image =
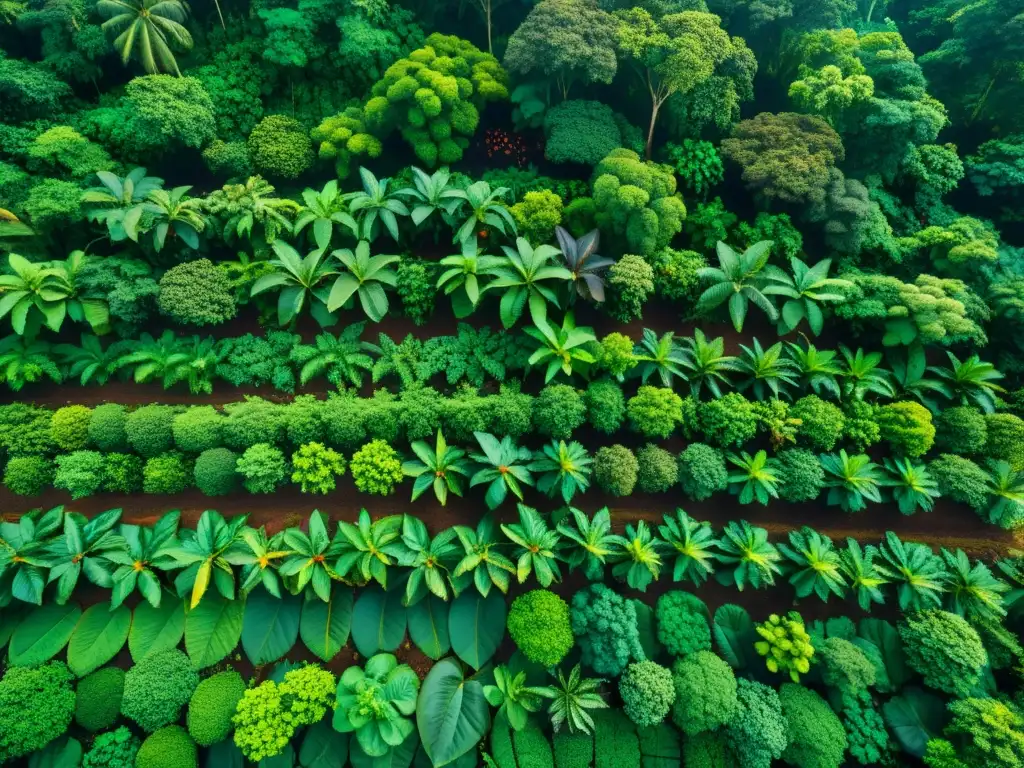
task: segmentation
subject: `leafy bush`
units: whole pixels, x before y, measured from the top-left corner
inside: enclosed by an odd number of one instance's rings
[[[678,456],[678,479],[685,494],[696,501],[700,501],[709,498],[716,492],[724,490],[728,487],[728,474],[724,454],[719,450],[702,443],[692,443]]]
[[[37,496],[53,485],[55,470],[54,462],[45,456],[14,456],[8,460],[5,470],[3,481],[8,490],[17,495],[24,496]]]
[[[553,163],[571,162],[594,166],[614,150],[622,147],[637,148],[625,142],[622,129],[623,123],[635,132],[622,116],[617,114],[603,102],[589,100],[575,99],[565,101],[550,109],[544,117],[545,147],[545,157]]]
[[[135,764],[136,768],[198,768],[198,756],[196,744],[185,729],[177,725],[170,725],[160,729],[146,738],[138,751]]]
[[[73,405],[57,409],[53,414],[51,425],[51,435],[59,449],[70,452],[85,449],[89,438],[89,426],[93,412],[87,406]]]
[[[930,474],[936,479],[941,495],[954,501],[968,505],[976,511],[982,511],[987,507],[988,497],[988,474],[973,461],[953,454],[941,454],[928,465]]]
[[[243,478],[243,485],[248,492],[253,493],[267,494],[275,492],[286,480],[288,470],[286,460],[281,450],[274,446],[266,443],[258,443],[246,449],[242,456],[237,459],[236,470]]]
[[[646,493],[657,493],[666,492],[676,484],[678,479],[678,471],[677,460],[670,452],[656,445],[648,444],[639,449],[636,453],[636,458],[638,465],[637,486],[640,491]]]
[[[128,494],[135,493],[143,489],[144,477],[144,462],[142,458],[132,454],[116,453],[109,453],[104,456],[103,479],[103,490],[107,492]]]
[[[82,760],[82,768],[134,768],[140,745],[139,739],[125,726],[121,726],[114,730],[98,734],[91,747]]]
[[[667,439],[683,420],[682,399],[670,389],[651,386],[641,386],[634,397],[630,398],[627,403],[627,413],[632,429],[647,438]]]
[[[665,719],[675,699],[676,694],[670,670],[652,661],[644,661],[629,663],[620,680],[619,688],[625,714],[640,727],[658,725]]]
[[[930,413],[927,408],[916,402],[902,401],[881,406],[875,412],[882,439],[887,440],[896,452],[914,458],[922,456],[930,450],[933,445],[936,431]]]
[[[637,482],[639,470],[639,464],[633,453],[627,447],[617,444],[612,446],[604,446],[597,451],[594,458],[594,478],[599,487],[604,491],[614,496],[629,496],[633,491]]]
[[[965,742],[962,752],[964,763],[972,768],[1011,768],[1024,762],[1024,718],[1018,706],[991,698],[967,698],[949,703],[948,708],[953,717],[946,731],[947,735],[962,738]]]
[[[175,649],[155,653],[145,657],[126,672],[121,710],[124,715],[138,724],[144,731],[151,732],[179,720],[182,709],[189,700],[199,683],[199,678],[189,658],[181,651]]]
[[[584,394],[588,422],[597,430],[605,434],[613,434],[620,428],[625,416],[625,399],[621,387],[614,382],[606,379],[599,379],[589,384]]]
[[[437,269],[434,264],[418,259],[403,257],[399,263],[396,273],[396,293],[401,301],[403,314],[419,326],[425,325],[433,313],[438,293],[436,287]]]
[[[937,609],[927,609],[905,616],[898,626],[899,633],[909,666],[923,676],[925,684],[933,688],[962,697],[967,696],[979,681],[988,659],[986,651],[976,630],[961,616]]]
[[[621,766],[640,766],[640,755],[639,746],[634,724],[622,713],[611,708],[594,713],[595,757],[594,768],[617,768]]]
[[[678,590],[674,590],[661,595],[656,605],[657,638],[671,656],[686,656],[698,651],[711,649],[711,635],[708,620],[708,609],[704,602],[692,594]]]
[[[936,445],[941,450],[960,455],[969,455],[981,452],[985,447],[987,436],[986,418],[977,409],[966,406],[958,406],[942,410],[935,418]]]
[[[282,115],[270,115],[265,117],[254,127],[247,140],[247,146],[250,158],[257,172],[268,176],[289,179],[295,179],[312,166],[314,158],[311,141],[305,127],[296,119]]]
[[[563,384],[549,384],[543,388],[534,402],[533,413],[533,422],[538,434],[560,440],[567,440],[571,438],[573,431],[584,423],[587,411],[582,394],[571,385]]]
[[[645,656],[640,644],[635,605],[602,584],[597,583],[575,593],[571,608],[571,626],[581,650],[582,662],[600,674],[619,675],[631,660],[644,660]]]
[[[634,347],[632,339],[623,333],[614,332],[602,337],[595,355],[597,366],[602,370],[621,381],[626,373],[635,367],[638,362],[633,352]]]
[[[572,648],[574,641],[568,606],[564,600],[554,593],[544,589],[536,589],[517,597],[513,602],[508,614],[507,623],[509,634],[513,641],[528,659],[547,668],[558,666]]]
[[[531,244],[538,245],[551,242],[555,236],[555,227],[561,224],[563,207],[561,198],[550,190],[528,191],[522,201],[512,206],[510,211],[517,225],[519,234],[527,239]]]
[[[743,768],[770,768],[772,761],[780,758],[788,742],[788,727],[778,694],[766,685],[740,678],[737,682],[737,708],[734,716],[727,726],[726,739],[732,753]]]
[[[626,254],[609,268],[606,275],[607,299],[604,306],[611,316],[623,322],[628,322],[642,316],[644,306],[655,289],[653,268],[642,256],[634,254]]]
[[[810,635],[806,631],[803,621],[798,613],[790,612],[787,616],[770,615],[766,621],[755,627],[757,633],[762,639],[754,644],[759,655],[765,657],[768,670],[773,673],[786,672],[794,682],[799,682],[799,676],[810,672],[810,661],[815,652]]]
[[[826,684],[839,690],[841,694],[856,695],[874,685],[876,677],[875,666],[860,647],[848,640],[837,636],[829,636],[814,649],[823,667],[822,678]]]
[[[105,452],[126,450],[129,446],[126,428],[127,414],[123,405],[110,403],[100,405],[93,409],[88,428],[89,441],[98,449]]]
[[[536,721],[531,719],[527,721],[526,726],[520,730],[515,730],[511,733],[517,764],[522,765],[528,765],[540,768],[554,768],[553,756],[551,747],[544,732]]]
[[[189,702],[187,717],[188,732],[198,745],[205,747],[225,740],[231,733],[232,721],[236,708],[246,689],[246,684],[237,672],[229,670],[217,673],[199,683]]]
[[[221,324],[233,318],[237,311],[231,284],[226,271],[206,258],[176,265],[168,270],[159,280],[160,292],[158,298],[158,307],[162,314],[181,324],[202,326]]]
[[[556,768],[591,768],[594,756],[594,738],[592,734],[579,732],[574,733],[565,728],[554,733],[552,738],[553,754]]]
[[[254,444],[262,442],[276,444],[282,441],[286,427],[285,421],[286,413],[284,407],[261,398],[247,396],[244,401],[227,404],[223,409],[228,417],[222,428],[222,437],[225,445],[233,450],[242,451]]]
[[[985,415],[987,438],[984,452],[989,459],[1007,461],[1015,472],[1024,470],[1024,420],[1017,416],[1007,413],[997,413]]]
[[[189,487],[193,474],[190,464],[180,453],[170,452],[160,456],[152,457],[147,460],[143,469],[143,491],[148,494],[173,494],[182,492]]]
[[[172,450],[174,446],[173,425],[175,410],[169,405],[146,405],[128,414],[125,423],[125,432],[131,448],[137,453],[148,458],[154,457]]]
[[[292,456],[292,481],[301,485],[302,492],[309,493],[327,494],[336,487],[336,477],[344,474],[346,467],[345,460],[341,454],[316,442],[302,445]]]
[[[654,271],[654,289],[657,296],[682,307],[695,307],[701,293],[701,279],[698,271],[707,267],[708,263],[704,256],[692,250],[678,250],[667,247],[657,251],[646,259]]]
[[[396,451],[382,440],[373,440],[365,445],[353,455],[349,466],[355,486],[362,492],[376,495],[387,496],[393,493],[397,484],[403,479],[402,463]]]
[[[54,486],[69,491],[73,499],[90,496],[98,492],[103,482],[104,458],[102,454],[96,451],[80,450],[73,453],[56,457],[56,470],[54,478]]]
[[[830,707],[816,692],[795,683],[787,683],[780,687],[779,697],[787,724],[788,744],[783,754],[783,761],[798,768],[838,768],[842,764],[847,745],[846,735],[840,720]]]
[[[882,716],[873,703],[871,695],[865,690],[856,695],[842,695],[841,719],[846,733],[850,756],[863,765],[871,765],[883,762],[889,751],[889,736]]]
[[[809,450],[800,448],[782,450],[776,456],[778,476],[781,481],[780,497],[787,501],[796,503],[816,500],[825,484],[825,474],[818,456]]]
[[[70,725],[75,708],[75,695],[71,685],[73,676],[64,663],[54,661],[35,668],[21,667],[9,667],[0,682],[0,763],[29,755],[65,733]]]
[[[97,732],[112,727],[120,714],[125,678],[125,671],[116,667],[104,667],[82,678],[77,684],[76,695],[75,722],[81,727],[90,732]]]
[[[195,484],[198,489],[207,496],[221,496],[230,494],[236,490],[238,483],[236,472],[236,464],[239,458],[236,453],[226,448],[214,448],[204,451],[196,460],[194,470]]]
[[[733,670],[725,661],[709,650],[701,649],[676,660],[672,668],[673,682],[675,689],[675,700],[672,710],[673,721],[687,737],[714,730],[731,722],[738,708],[737,683]]]
[[[189,453],[200,453],[220,446],[225,418],[221,413],[211,406],[194,406],[173,417],[172,430],[175,444],[179,450]]]
[[[697,411],[699,428],[710,441],[722,447],[739,447],[753,439],[757,432],[759,421],[753,404],[739,393],[731,392],[722,397],[700,404]]]
[[[804,396],[795,402],[789,413],[790,417],[801,421],[798,430],[798,438],[816,451],[832,451],[843,432],[845,418],[842,411],[835,405],[813,394]]]

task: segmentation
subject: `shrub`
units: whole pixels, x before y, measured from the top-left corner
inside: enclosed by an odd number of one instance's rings
[[[785,616],[770,615],[768,619],[754,628],[762,640],[755,642],[755,650],[766,659],[766,668],[773,673],[786,672],[794,682],[799,682],[799,675],[810,672],[810,661],[815,651],[810,637],[799,614],[792,611]]]
[[[622,766],[637,766],[641,764],[641,758],[635,726],[624,714],[616,710],[606,709],[594,713],[594,721],[595,755],[594,768],[618,768]]]
[[[225,446],[237,451],[243,451],[250,446],[260,442],[278,444],[283,440],[286,427],[285,420],[287,412],[284,407],[261,398],[247,396],[244,401],[227,404],[223,409],[228,416],[221,432]]]
[[[1024,470],[1024,420],[1017,416],[1007,413],[997,413],[985,415],[987,438],[984,452],[987,458],[1008,462],[1014,471]]]
[[[56,457],[56,470],[54,478],[54,486],[69,491],[73,499],[77,499],[93,495],[99,491],[103,481],[104,458],[102,454],[96,451],[80,450],[73,453]]]
[[[702,443],[692,443],[679,455],[677,471],[679,481],[685,494],[691,498],[698,501],[710,498],[715,492],[725,490],[728,485],[728,472],[723,453],[719,450]]]
[[[160,456],[152,457],[147,460],[143,469],[143,491],[148,494],[173,494],[182,492],[188,488],[193,474],[191,467],[183,455],[176,452],[170,452]]]
[[[654,272],[654,281],[655,291],[658,296],[681,307],[695,307],[701,292],[701,281],[698,271],[709,266],[704,256],[692,250],[677,250],[666,247],[647,258]]]
[[[292,456],[292,481],[301,485],[302,492],[309,493],[327,494],[336,488],[336,477],[345,474],[346,464],[342,455],[320,443],[309,443],[301,446]]]
[[[177,448],[188,453],[200,453],[220,446],[222,442],[222,431],[226,419],[221,413],[211,406],[197,406],[190,408],[175,416],[172,425],[172,432]]]
[[[798,439],[818,451],[832,451],[843,432],[845,418],[841,409],[813,394],[804,396],[795,402],[789,413],[790,417],[802,420],[798,430]]]
[[[32,455],[30,456],[14,456],[9,459],[5,468],[4,477],[4,484],[12,493],[22,496],[37,496],[53,485],[55,466],[53,461],[43,456]]]
[[[968,698],[949,703],[948,708],[953,717],[945,733],[954,738],[958,736],[963,738],[962,756],[965,764],[974,768],[1011,768],[1024,764],[1024,718],[1018,706],[992,698]]]
[[[635,723],[641,727],[658,725],[665,719],[675,699],[675,691],[670,670],[652,661],[644,661],[630,663],[619,681],[619,689],[625,714]]]
[[[215,448],[204,451],[196,460],[194,470],[195,484],[198,489],[207,496],[221,496],[230,494],[236,490],[238,483],[238,478],[236,474],[236,464],[239,458],[236,453],[226,448]]]
[[[770,768],[771,762],[780,758],[788,742],[787,722],[783,714],[778,694],[766,685],[740,678],[737,682],[737,707],[735,716],[727,725],[726,740],[734,756],[744,768]]]
[[[419,326],[425,325],[432,314],[435,306],[438,292],[436,288],[437,276],[437,269],[433,263],[409,257],[402,257],[397,269],[395,290],[401,302],[403,314]]]
[[[129,446],[126,429],[127,416],[124,406],[117,404],[102,404],[93,409],[88,428],[88,437],[93,446],[103,452],[120,451],[126,450]]]
[[[841,718],[847,738],[850,756],[863,765],[884,764],[889,753],[889,735],[881,714],[875,706],[870,694],[865,690],[856,695],[844,695],[840,698],[842,703]]]
[[[613,434],[620,428],[625,416],[625,400],[621,387],[614,382],[606,379],[600,379],[589,384],[584,395],[588,422],[597,430],[605,434]]]
[[[699,428],[710,441],[721,447],[739,447],[754,438],[757,432],[759,422],[754,405],[739,393],[731,392],[720,398],[699,404],[697,414]]]
[[[672,711],[673,722],[689,737],[716,729],[731,722],[738,708],[737,683],[733,670],[725,661],[709,650],[701,649],[676,660],[672,668],[672,677],[676,695]]]
[[[519,438],[529,433],[531,428],[534,403],[535,398],[531,395],[521,392],[519,382],[511,382],[500,385],[499,395],[488,398],[491,412],[490,430],[492,434]]]
[[[17,403],[0,407],[0,444],[7,449],[9,455],[45,454],[56,451],[51,432],[52,412],[48,409]]]
[[[554,768],[552,749],[543,731],[535,720],[528,720],[524,728],[518,731],[513,730],[511,734],[517,763],[522,766],[536,766],[536,768]]]
[[[641,386],[634,397],[627,402],[627,413],[632,429],[647,438],[667,439],[682,421],[682,399],[669,388],[662,388],[651,386]]]
[[[135,764],[136,768],[198,768],[197,746],[185,729],[177,725],[169,725],[148,736],[138,751]]]
[[[296,178],[312,166],[314,159],[311,140],[305,127],[296,119],[282,115],[270,115],[265,117],[254,127],[247,140],[247,146],[252,163],[258,172],[269,176],[290,179]]]
[[[144,463],[142,458],[132,454],[118,453],[109,453],[104,456],[103,479],[103,490],[107,492],[129,494],[142,490],[144,481]]]
[[[147,458],[154,457],[172,450],[174,446],[173,423],[175,412],[171,406],[163,405],[146,405],[128,414],[125,423],[125,432],[129,443],[135,452]]]
[[[926,686],[962,697],[968,695],[980,680],[988,657],[978,633],[965,619],[955,614],[936,609],[927,609],[905,616],[898,626],[908,665],[923,676]]]
[[[236,461],[236,471],[244,478],[243,485],[248,492],[252,493],[267,494],[275,492],[286,480],[288,470],[287,465],[283,452],[275,446],[265,443],[260,443],[249,447]]]
[[[626,496],[632,493],[637,483],[639,468],[638,460],[629,449],[621,445],[617,444],[612,446],[604,446],[597,451],[594,458],[594,477],[599,487],[604,491],[614,496]]]
[[[625,374],[636,366],[638,362],[633,352],[634,346],[632,339],[625,334],[613,332],[601,339],[597,353],[595,354],[597,366],[602,370],[621,381]]]
[[[622,322],[629,322],[642,316],[644,306],[655,289],[653,268],[641,255],[628,254],[623,256],[608,269],[606,277],[607,291],[605,307],[611,316]]]
[[[661,595],[656,606],[657,638],[671,656],[686,656],[698,651],[711,649],[711,635],[708,620],[708,609],[704,602],[694,595],[680,590],[674,590]]]
[[[70,725],[75,708],[75,694],[71,687],[72,675],[64,663],[55,661],[34,668],[22,667],[9,667],[0,682],[0,763],[4,763],[40,750],[51,741],[65,733]]]
[[[102,733],[97,736],[88,752],[82,757],[82,768],[134,768],[140,745],[139,739],[125,726],[121,726],[114,730]]]
[[[536,429],[541,435],[560,440],[567,440],[571,438],[573,431],[584,423],[586,416],[586,406],[580,392],[570,385],[564,384],[549,384],[543,388],[534,403],[533,414],[533,422]]]
[[[121,710],[124,715],[138,724],[144,731],[152,732],[178,720],[182,709],[189,700],[199,683],[199,677],[188,657],[180,650],[168,650],[148,655],[126,672]]]
[[[635,605],[602,584],[595,583],[577,592],[573,597],[571,609],[571,626],[581,650],[581,661],[599,674],[618,676],[631,660],[644,660],[645,656],[640,644]]]
[[[962,455],[970,455],[983,451],[987,440],[987,429],[985,416],[977,409],[965,406],[959,406],[943,410],[935,418],[935,443],[940,450]]]
[[[816,500],[825,484],[825,475],[818,456],[809,450],[800,448],[794,448],[781,451],[776,456],[778,474],[781,481],[779,493],[783,500],[796,503]]]
[[[683,757],[683,764],[688,768],[725,768],[733,764],[723,732],[706,732],[684,740],[682,753]]]
[[[860,451],[865,451],[871,446],[879,442],[881,438],[879,427],[874,417],[876,407],[869,403],[854,400],[846,403],[843,412],[845,419],[842,437],[850,442]]]
[[[74,405],[60,408],[53,413],[51,424],[51,433],[53,439],[59,449],[70,452],[80,450],[86,447],[89,437],[89,426],[92,415],[91,409],[81,405]]]
[[[986,510],[988,502],[988,474],[973,461],[953,454],[941,454],[928,465],[930,473],[936,480],[942,496],[971,507],[976,511]]]
[[[353,455],[349,467],[356,486],[361,492],[377,495],[386,496],[393,493],[397,484],[403,479],[402,463],[396,451],[382,440],[374,440],[364,446]]]
[[[930,450],[933,444],[936,431],[932,423],[931,413],[918,402],[902,401],[881,406],[876,410],[876,417],[882,439],[887,440],[896,452],[914,458],[922,456]]]
[[[97,732],[112,727],[120,714],[125,678],[125,671],[116,667],[104,667],[82,678],[77,684],[76,695],[75,722],[81,727],[90,732]]]
[[[564,101],[550,109],[544,117],[545,157],[553,163],[571,162],[594,166],[614,150],[625,146],[620,126],[613,109],[600,101],[575,99]]]
[[[232,721],[236,708],[246,689],[246,684],[237,672],[229,670],[217,673],[199,683],[189,702],[187,717],[188,732],[199,746],[207,747],[224,740],[229,737],[232,727]]]
[[[678,468],[676,459],[670,452],[653,444],[649,444],[636,451],[636,458],[638,465],[637,486],[642,493],[658,493],[667,491],[675,485],[678,479]]]
[[[556,768],[590,768],[594,758],[594,736],[588,733],[578,732],[573,733],[566,728],[553,733],[552,741],[554,760]]]
[[[847,745],[846,734],[838,717],[828,704],[815,692],[798,684],[786,683],[780,687],[779,698],[787,724],[788,744],[783,754],[783,761],[798,768],[840,768]]]
[[[535,246],[551,242],[554,238],[555,227],[561,224],[563,204],[561,198],[549,189],[527,192],[521,201],[512,206],[510,211],[517,225],[519,235],[524,237]]]
[[[837,689],[843,694],[855,695],[875,684],[876,674],[874,665],[860,648],[849,640],[834,635],[819,643],[815,650],[823,667],[822,678],[826,684]]]
[[[176,265],[163,274],[159,282],[158,308],[162,314],[181,324],[201,326],[222,324],[236,316],[237,308],[231,283],[226,270],[205,258]]]
[[[507,620],[509,634],[513,641],[528,659],[547,668],[558,666],[571,649],[574,643],[568,606],[562,598],[549,590],[536,589],[517,597],[510,608]]]

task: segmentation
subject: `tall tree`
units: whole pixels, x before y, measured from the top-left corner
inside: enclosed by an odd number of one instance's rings
[[[172,43],[186,50],[190,50],[193,44],[192,37],[183,24],[188,14],[187,7],[179,0],[99,0],[96,7],[100,14],[107,19],[102,26],[105,31],[115,33],[114,47],[118,49],[125,65],[134,52],[148,73],[171,72],[181,76],[172,48]]]

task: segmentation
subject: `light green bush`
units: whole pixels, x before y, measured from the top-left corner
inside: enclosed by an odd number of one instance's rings
[[[507,617],[507,624],[510,637],[529,660],[548,668],[558,666],[575,644],[570,623],[569,607],[564,600],[554,593],[543,589],[536,589],[517,597],[513,602]]]
[[[189,702],[187,717],[188,732],[199,746],[207,747],[224,740],[230,735],[232,728],[232,721],[236,708],[246,689],[246,684],[237,672],[229,670],[217,673],[199,683]]]

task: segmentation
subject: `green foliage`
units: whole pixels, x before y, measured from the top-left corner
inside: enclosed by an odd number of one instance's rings
[[[572,648],[574,643],[568,605],[556,594],[547,590],[536,589],[517,597],[513,602],[507,617],[508,634],[528,659],[547,668],[557,667]]]
[[[772,689],[762,684],[740,678],[737,682],[737,706],[735,715],[728,723],[725,737],[732,753],[740,764],[748,768],[770,768],[771,762],[781,757],[788,743],[788,726],[778,694]]]
[[[353,454],[349,466],[355,486],[364,493],[386,496],[391,494],[404,476],[401,462],[396,451],[383,440],[373,440]]]
[[[43,456],[13,456],[8,461],[5,468],[3,479],[4,486],[13,493],[20,496],[38,496],[45,490],[53,485],[55,474],[55,466],[53,461]]]
[[[161,313],[182,324],[207,325],[217,325],[233,318],[237,310],[227,273],[206,258],[173,266],[160,280],[158,303]]]
[[[58,409],[54,412],[51,424],[51,433],[54,441],[59,448],[65,451],[76,451],[85,448],[89,438],[89,426],[92,415],[92,410],[84,406],[79,405],[75,406],[66,406]]]
[[[629,124],[625,117],[616,113],[603,102],[588,100],[567,100],[549,110],[544,117],[545,147],[545,157],[552,162],[559,163],[571,162],[595,166],[614,150],[625,147],[639,152],[643,145],[637,147],[639,132]]]
[[[762,639],[754,644],[759,655],[765,657],[766,666],[771,673],[787,673],[794,683],[799,682],[799,676],[807,674],[810,670],[810,660],[815,652],[810,635],[806,631],[801,617],[795,611],[785,616],[771,615],[766,621],[755,628],[757,633]]]
[[[842,411],[835,405],[822,399],[816,395],[811,394],[798,399],[790,410],[790,416],[801,421],[797,434],[813,448],[820,451],[832,450],[842,434],[845,421]]]
[[[849,640],[836,636],[831,636],[818,644],[815,650],[819,660],[823,666],[822,677],[826,684],[837,689],[845,696],[857,696],[875,684],[876,676],[875,668],[862,649]]]
[[[114,730],[98,734],[88,752],[83,755],[82,762],[82,768],[134,768],[136,756],[141,744],[140,740],[126,726],[121,726]]]
[[[238,673],[229,670],[217,673],[199,683],[189,702],[187,720],[189,733],[199,746],[210,746],[229,737],[232,727],[232,721],[237,705],[247,687]]]
[[[783,754],[783,761],[798,768],[838,768],[843,762],[847,741],[844,729],[838,717],[824,700],[814,691],[794,683],[787,683],[780,687],[779,697],[787,724],[788,744]]]
[[[985,419],[987,438],[984,450],[985,456],[992,459],[1006,461],[1015,472],[1024,468],[1024,420],[1012,414],[1006,413],[986,414]]]
[[[212,448],[204,451],[197,457],[194,468],[195,486],[207,496],[217,496],[228,495],[236,489],[238,482],[236,471],[236,464],[239,459],[238,454],[226,448]]]
[[[708,610],[703,601],[690,593],[675,590],[666,593],[659,598],[656,607],[657,633],[658,640],[672,656],[686,656],[697,651],[706,651],[711,649],[711,637],[708,622]]]
[[[706,259],[699,252],[688,250],[677,250],[667,247],[657,251],[647,258],[654,271],[654,282],[655,292],[659,297],[684,306],[696,304],[700,294],[700,270],[708,266]]]
[[[624,446],[617,444],[610,446],[604,446],[597,451],[594,458],[594,477],[597,484],[604,491],[614,496],[626,496],[631,494],[636,485],[639,471],[639,464],[634,454]]]
[[[222,441],[222,433],[225,417],[212,406],[194,406],[174,416],[172,423],[173,438],[177,448],[186,453],[199,453],[219,447]]]
[[[586,407],[588,422],[597,430],[605,434],[614,434],[620,427],[625,417],[626,408],[624,395],[620,386],[614,382],[606,379],[600,379],[590,383],[584,393],[584,400]]]
[[[806,449],[794,448],[781,451],[777,454],[777,472],[781,482],[779,493],[783,500],[796,503],[816,500],[825,484],[825,474],[817,455]]]
[[[619,675],[631,660],[644,660],[645,656],[640,644],[635,605],[599,582],[577,592],[573,597],[571,609],[571,626],[581,651],[583,663],[600,674]]]
[[[682,420],[682,399],[669,388],[659,388],[651,386],[641,386],[634,397],[630,398],[626,408],[631,427],[646,438],[668,438]]]
[[[143,491],[148,494],[171,494],[178,493],[189,487],[193,478],[193,468],[182,454],[175,452],[170,452],[147,459],[143,469]]]
[[[75,722],[87,731],[95,733],[112,727],[120,714],[125,678],[124,670],[114,667],[105,667],[91,673],[79,681],[76,690]]]
[[[690,498],[699,501],[709,498],[716,492],[724,490],[728,487],[728,473],[724,455],[720,450],[701,443],[692,443],[678,456],[678,478],[683,490]]]
[[[170,725],[160,729],[146,738],[136,756],[136,768],[198,768],[198,757],[196,745],[185,729],[177,725]]]
[[[510,211],[517,225],[519,233],[535,244],[542,244],[554,238],[555,227],[561,223],[562,213],[562,199],[549,190],[527,192],[522,201],[510,207]]]
[[[65,489],[76,499],[92,495],[99,491],[103,481],[104,456],[98,452],[83,450],[56,457],[56,469],[54,477],[54,487]]]
[[[67,731],[75,709],[75,695],[70,683],[73,678],[66,665],[61,662],[50,662],[37,667],[9,667],[0,682],[0,758],[5,762],[30,755]]]
[[[646,444],[635,453],[638,465],[637,488],[644,493],[663,493],[672,488],[678,482],[678,470],[677,459],[668,451],[658,446],[651,444]]]
[[[365,667],[351,666],[344,672],[338,682],[336,707],[333,722],[335,730],[344,733],[354,732],[359,746],[366,755],[372,757],[383,757],[399,746],[414,730],[413,721],[407,718],[415,711],[419,679],[408,665],[399,665],[396,658],[389,654],[377,654],[366,661]]]
[[[966,741],[962,754],[966,764],[983,768],[1008,768],[1024,760],[1024,717],[1017,706],[988,698],[968,698],[949,703],[949,710],[953,715],[952,720],[946,730],[947,735],[963,737]]]
[[[345,474],[346,465],[343,455],[320,443],[314,442],[301,445],[292,456],[291,464],[293,469],[291,481],[300,484],[302,492],[307,493],[327,494],[336,487],[336,477]]]
[[[180,719],[182,709],[188,702],[199,683],[199,678],[189,658],[180,650],[170,650],[148,655],[128,670],[125,679],[121,710],[124,715],[138,724],[144,731],[153,732]]]
[[[930,450],[933,444],[936,431],[932,423],[931,413],[919,403],[908,401],[902,401],[881,406],[876,411],[875,417],[879,425],[881,437],[889,442],[897,453],[914,458],[922,456]]]
[[[931,475],[937,480],[939,490],[942,496],[967,505],[978,511],[985,510],[988,499],[987,473],[972,460],[952,454],[941,454],[928,464]]]
[[[706,649],[701,649],[676,660],[672,668],[672,676],[675,689],[675,701],[672,708],[672,720],[688,738],[725,726],[732,722],[738,711],[737,681],[731,667],[717,655]]]
[[[715,147],[711,142],[684,139],[682,144],[665,143],[665,152],[676,173],[687,187],[699,196],[705,197],[711,188],[722,182],[724,178],[724,167]]]
[[[124,426],[125,434],[132,450],[145,457],[153,457],[171,450],[174,446],[174,442],[172,426],[176,411],[169,405],[145,405],[127,415]]]
[[[721,397],[700,404],[698,408],[698,420],[700,429],[708,440],[722,447],[740,446],[751,440],[757,434],[758,420],[753,404],[739,393],[731,392]]]
[[[572,386],[565,384],[549,384],[542,389],[534,402],[533,413],[533,423],[538,433],[544,436],[562,440],[570,439],[574,430],[584,423],[586,416],[586,407],[582,394]]]
[[[282,115],[270,115],[265,117],[254,127],[247,140],[247,149],[256,171],[273,178],[295,179],[313,165],[312,145],[305,127],[296,119]]]
[[[944,409],[933,419],[936,431],[935,441],[938,448],[946,452],[962,455],[970,455],[979,453],[985,448],[988,435],[986,418],[977,409],[967,406],[959,406]]]
[[[659,725],[668,714],[676,697],[672,674],[670,670],[652,661],[640,661],[628,665],[620,678],[619,689],[625,714],[636,724],[642,727]]]
[[[655,289],[653,269],[643,257],[635,254],[626,254],[609,268],[607,275],[608,299],[606,306],[608,312],[619,321],[626,322],[641,317],[644,305]]]
[[[983,668],[989,659],[978,634],[961,616],[936,609],[928,609],[907,615],[898,627],[908,665],[923,676],[926,686],[962,697],[968,695],[981,678]]]

